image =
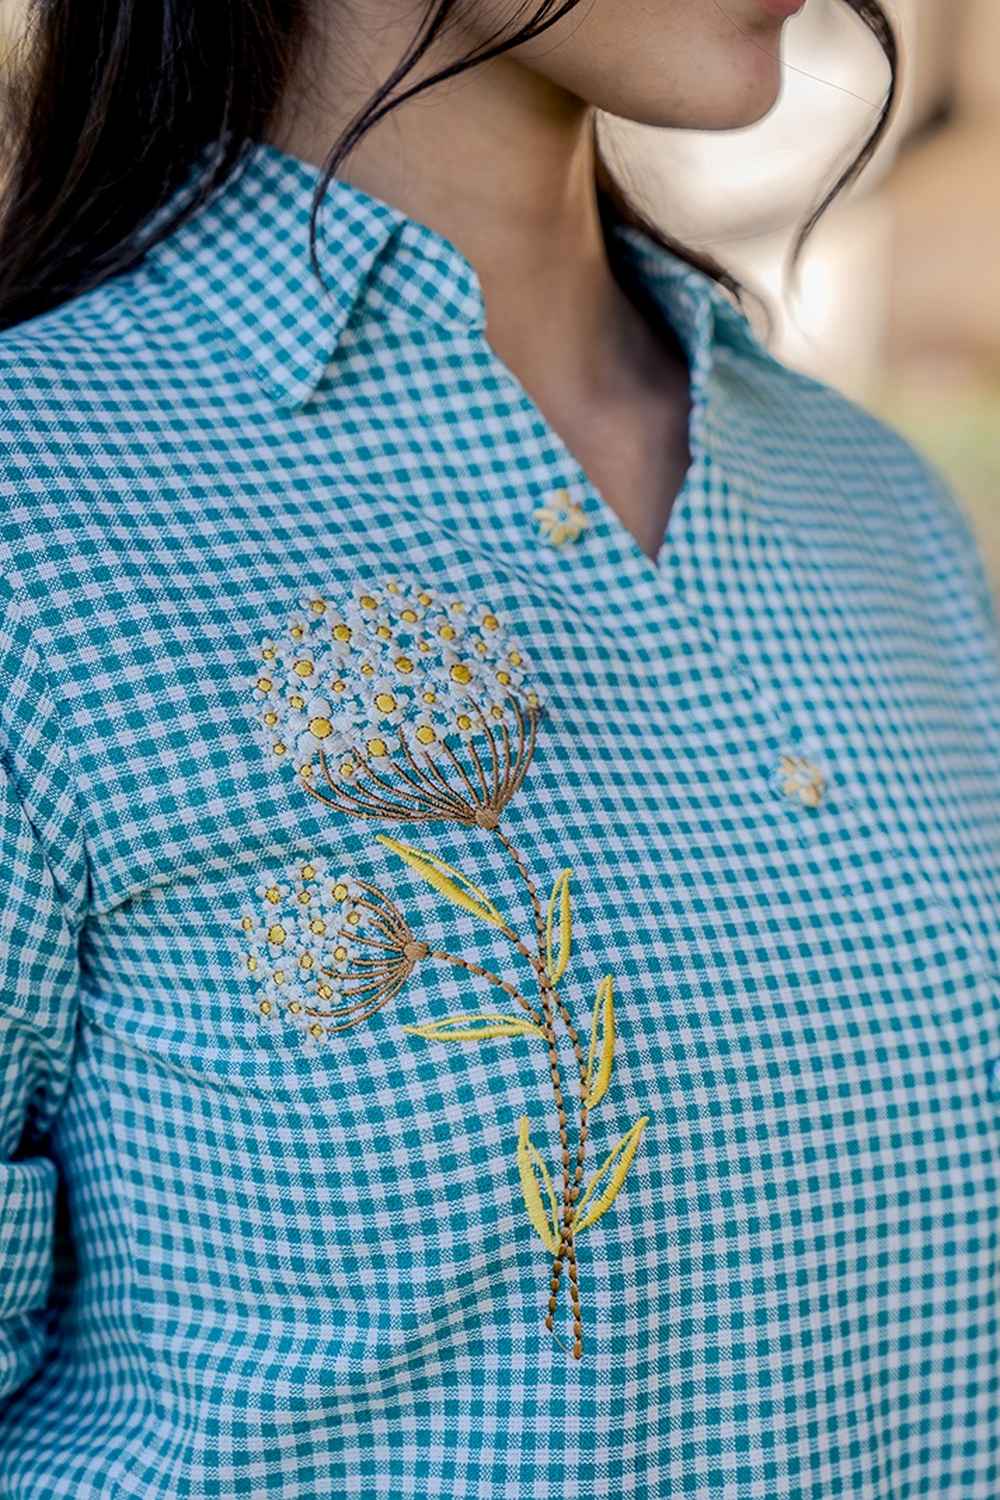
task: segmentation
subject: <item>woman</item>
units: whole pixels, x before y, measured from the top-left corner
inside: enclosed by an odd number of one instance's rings
[[[10,1496],[557,1497],[996,1497],[1000,995],[1000,632],[965,516],[920,456],[863,412],[771,359],[715,276],[634,220],[594,155],[594,109],[666,125],[730,127],[756,119],[779,90],[783,1],[431,6],[415,44],[411,6],[105,4],[64,4],[43,11],[3,241],[5,954],[2,1472]],[[855,6],[891,49],[881,11]]]

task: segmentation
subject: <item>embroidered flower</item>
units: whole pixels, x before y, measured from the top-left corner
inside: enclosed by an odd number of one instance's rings
[[[272,881],[258,888],[259,909],[241,914],[239,926],[245,938],[244,967],[258,980],[258,1010],[266,1019],[282,1012],[303,1026],[314,1040],[366,1022],[394,997],[428,947],[415,939],[399,909],[377,888],[354,877],[330,873],[324,860],[317,857],[300,861],[289,879]]]
[[[383,584],[358,583],[344,600],[332,600],[317,592],[305,595],[284,636],[266,638],[252,686],[267,752],[293,767],[311,794],[349,815],[401,822],[441,819],[465,826],[494,827],[523,780],[533,753],[540,702],[530,682],[530,664],[523,647],[512,639],[496,611],[391,578]]]
[[[789,797],[796,797],[806,806],[813,808],[818,807],[825,793],[826,783],[822,770],[804,757],[786,754],[781,757],[779,770],[782,792]]]
[[[589,520],[582,506],[571,499],[568,489],[559,489],[550,500],[534,511],[534,517],[544,535],[558,548],[578,539],[588,527]]]

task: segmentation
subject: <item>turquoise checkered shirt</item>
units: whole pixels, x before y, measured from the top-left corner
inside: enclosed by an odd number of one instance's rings
[[[0,645],[2,1134],[0,1190],[0,1490],[19,1500],[227,1497],[449,1499],[997,1500],[1000,1470],[1000,627],[967,517],[935,471],[898,434],[771,356],[721,288],[620,220],[608,229],[614,262],[678,334],[691,368],[690,464],[656,561],[645,554],[486,339],[482,290],[470,262],[442,235],[341,181],[331,185],[319,223],[324,291],[309,267],[306,220],[318,169],[259,142],[224,188],[131,271],[4,335]]]

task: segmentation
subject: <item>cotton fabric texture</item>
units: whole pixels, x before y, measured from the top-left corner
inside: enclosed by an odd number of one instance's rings
[[[441,235],[344,183],[332,184],[320,222],[325,297],[309,270],[306,230],[316,168],[259,143],[239,176],[132,271],[1,337],[3,628],[0,644],[3,1175],[0,1179],[0,1488],[19,1500],[185,1497],[718,1500],[994,1500],[1000,1489],[1000,627],[965,512],[914,448],[845,399],[774,360],[723,291],[632,227],[612,230],[614,256],[682,341],[692,372],[691,463],[656,562],[646,557],[486,339],[484,300],[471,264]]]

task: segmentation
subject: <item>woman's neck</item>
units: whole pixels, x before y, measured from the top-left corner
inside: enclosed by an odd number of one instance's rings
[[[368,133],[338,172],[338,177],[387,202],[445,236],[467,257],[479,276],[487,311],[488,335],[496,351],[528,384],[552,381],[586,399],[598,399],[607,371],[633,362],[641,348],[641,318],[616,281],[608,261],[596,200],[593,121],[590,109],[510,57],[501,56],[402,105]],[[320,33],[307,47],[269,138],[279,148],[319,165],[336,137],[400,57],[410,34],[388,25],[356,39],[352,51]],[[406,83],[433,71],[425,63]],[[452,45],[465,47],[468,38],[456,38]],[[434,69],[447,59],[435,53]]]
[[[366,134],[337,175],[447,237],[473,265],[483,290],[489,342],[650,556],[656,556],[673,499],[688,462],[688,370],[678,343],[618,282],[608,257],[597,201],[593,117],[589,108],[510,56],[503,55],[404,104]],[[334,141],[403,53],[408,38],[389,27],[374,30],[354,47],[366,66],[350,68],[351,51],[321,42],[308,48],[309,72],[292,81],[281,117],[269,137],[275,146],[320,165]]]

